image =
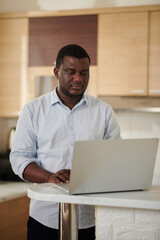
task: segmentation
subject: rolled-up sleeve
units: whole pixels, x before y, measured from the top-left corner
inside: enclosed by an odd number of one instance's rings
[[[26,105],[23,109],[20,116],[17,124],[16,131],[13,143],[12,150],[10,154],[10,162],[13,170],[19,177],[23,179],[23,172],[27,165],[33,162],[37,163],[39,166],[39,163],[36,158],[37,152],[37,137],[34,129],[32,112],[28,105]]]

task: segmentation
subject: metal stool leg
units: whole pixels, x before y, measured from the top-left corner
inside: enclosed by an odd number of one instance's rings
[[[59,203],[59,240],[78,240],[78,220],[77,209],[77,205],[73,204],[65,203]]]

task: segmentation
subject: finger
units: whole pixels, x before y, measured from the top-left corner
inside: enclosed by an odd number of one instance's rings
[[[58,172],[60,173],[56,174],[56,178],[60,180],[62,182],[67,183],[69,179],[68,175],[63,172]]]
[[[70,169],[63,169],[59,171],[58,171],[56,175],[56,177],[60,179],[61,181],[65,183],[69,183],[70,173]]]
[[[48,180],[48,182],[53,183],[62,183],[62,182],[59,178],[55,176],[55,174],[51,176],[50,177]]]
[[[70,177],[70,169],[66,169],[63,173],[66,178],[67,181],[69,181]]]

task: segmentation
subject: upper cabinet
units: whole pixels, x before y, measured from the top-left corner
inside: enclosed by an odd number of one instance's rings
[[[98,94],[101,95],[115,96],[117,95],[121,96],[134,95],[143,95],[141,96],[147,95],[147,67],[148,62],[147,58],[148,50],[148,12],[137,13],[133,12],[128,13],[100,14],[98,22],[98,66]]]
[[[21,109],[23,105],[26,101],[27,95],[27,55],[28,51],[27,49],[28,39],[27,41],[28,35],[28,19],[6,19],[1,19],[0,22],[0,64],[0,116],[8,116],[15,117]]]
[[[60,48],[68,44],[74,44],[72,43],[78,44],[85,48],[89,54],[92,60],[91,64],[96,66],[97,62],[97,15],[82,15],[78,16],[64,16],[52,17],[30,18],[29,21],[29,67],[36,66],[50,66],[55,65],[55,62],[58,51]]]
[[[76,44],[80,45],[86,49],[89,54],[91,58],[90,78],[90,82],[88,87],[87,92],[95,96],[97,95],[97,45],[97,14],[93,14],[89,15],[66,16],[46,17],[35,17],[29,18],[29,69],[28,74],[29,90],[28,95],[30,99],[34,98],[36,89],[35,88],[35,82],[36,76],[53,76],[53,69],[56,63],[56,57],[59,49],[64,46],[68,44]],[[56,79],[54,81],[53,87],[58,83]]]
[[[147,104],[142,103],[143,106],[159,106],[160,84],[160,5],[147,6],[104,8],[64,11],[45,11],[22,13],[0,14],[0,108],[0,117],[17,117],[23,106],[28,100],[33,99],[36,95],[36,78],[43,76],[52,76],[57,54],[60,48],[68,44],[78,44],[85,48],[91,57],[90,80],[87,92],[92,95],[101,97],[102,98],[107,97],[113,100],[117,96],[138,96],[134,99],[147,99]],[[57,80],[53,79],[53,86],[57,85]],[[151,100],[156,102],[150,105]]]
[[[149,95],[152,96],[160,96],[160,11],[156,11],[158,12],[151,12],[150,15],[150,25],[149,30],[150,28],[149,41]]]

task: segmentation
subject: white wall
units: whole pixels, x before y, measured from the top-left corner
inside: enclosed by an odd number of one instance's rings
[[[160,113],[139,112],[121,111],[116,111],[117,120],[118,120],[121,130],[121,134],[122,138],[160,138]],[[160,185],[160,142],[158,150],[154,174],[153,183],[155,185]]]
[[[13,12],[24,11],[45,10],[55,10],[76,9],[93,8],[108,7],[131,6],[142,5],[149,5],[160,4],[160,0],[79,0],[50,0],[4,0],[0,0],[0,12]]]

